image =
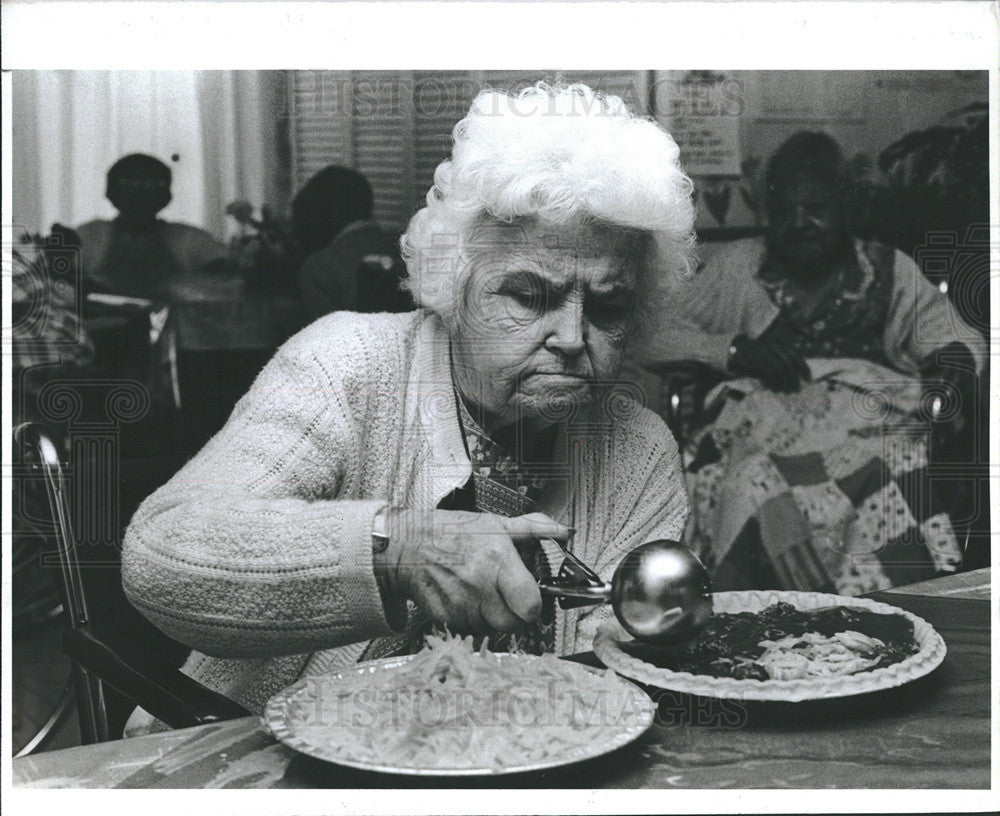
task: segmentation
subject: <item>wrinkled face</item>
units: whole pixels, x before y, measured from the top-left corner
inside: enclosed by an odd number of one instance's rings
[[[845,234],[843,218],[835,185],[829,181],[806,175],[798,175],[769,195],[768,204],[770,225],[768,237],[769,247],[789,265],[791,273],[811,271],[829,262],[839,248]]]
[[[621,231],[598,228],[543,228],[531,222],[519,225],[490,224],[476,231],[470,251],[472,270],[452,328],[453,363],[457,385],[463,396],[485,410],[496,425],[524,418],[552,420],[574,405],[594,398],[602,384],[618,375],[626,339],[634,321],[638,239]]]

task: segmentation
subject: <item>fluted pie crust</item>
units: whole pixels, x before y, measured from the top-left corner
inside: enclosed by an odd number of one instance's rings
[[[714,593],[713,610],[718,613],[759,612],[777,602],[788,603],[800,610],[809,610],[837,605],[868,610],[875,613],[902,615],[912,622],[918,651],[901,662],[887,667],[845,676],[807,678],[792,680],[762,680],[723,678],[661,668],[626,653],[618,644],[632,639],[616,621],[607,622],[599,628],[594,641],[594,652],[603,663],[620,674],[649,686],[678,691],[695,695],[728,699],[795,702],[848,696],[897,687],[930,673],[942,662],[946,652],[944,640],[925,620],[897,607],[867,599],[820,593],[770,590]]]

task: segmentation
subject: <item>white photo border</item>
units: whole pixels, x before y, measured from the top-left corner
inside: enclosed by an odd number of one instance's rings
[[[524,68],[543,64],[592,69],[988,69],[990,92],[991,246],[1000,246],[998,139],[1000,132],[1000,15],[996,2],[738,2],[712,3],[398,2],[219,2],[32,2],[5,0],[3,8],[3,245],[11,247],[10,69],[416,69]],[[257,814],[400,813],[805,812],[986,811],[997,809],[998,650],[992,649],[992,698],[993,756],[990,791],[840,790],[822,792],[777,790],[514,791],[366,790],[294,791],[53,791],[11,789],[10,674],[10,550],[3,559],[3,722],[0,764],[4,803],[12,812],[141,812],[146,816],[189,812]],[[3,356],[3,462],[10,462],[10,357]],[[4,543],[9,542],[10,480],[4,480],[3,505]],[[3,325],[10,326],[10,281],[4,281]],[[991,462],[1000,463],[1000,434],[991,439]],[[996,274],[990,299],[994,316],[1000,312]],[[994,646],[1000,620],[995,592],[992,610]],[[1000,518],[1000,496],[992,495],[993,518]],[[1000,388],[994,380],[991,407],[1000,401]],[[1000,548],[993,548],[994,574],[1000,561]]]

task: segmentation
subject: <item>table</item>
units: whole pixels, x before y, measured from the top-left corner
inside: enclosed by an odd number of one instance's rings
[[[159,302],[143,298],[98,294],[88,295],[85,325],[89,334],[111,338],[124,327],[141,321],[169,306],[169,324],[176,333],[179,348],[186,351],[252,350],[261,349],[271,352],[307,323],[301,297],[295,292],[258,292],[248,288],[236,278],[219,281],[209,280],[175,287],[170,298]],[[150,332],[147,324],[143,334]]]
[[[990,604],[981,594],[989,582],[989,571],[937,580],[870,597],[905,608],[927,619],[944,637],[949,651],[940,668],[905,687],[847,699],[794,704],[736,703],[667,692],[658,695],[658,721],[641,739],[606,757],[547,772],[473,780],[394,777],[342,768],[305,757],[270,738],[252,718],[41,754],[13,760],[14,786],[148,788],[372,788],[376,787],[645,788],[990,788]],[[595,664],[592,653],[575,658]]]
[[[906,586],[887,590],[887,592],[892,593],[919,595],[927,595],[937,597],[949,597],[989,600],[991,596],[991,585],[990,568],[984,568],[934,579]]]
[[[155,423],[145,434],[130,434],[145,451],[165,443],[171,451],[190,458],[224,425],[238,400],[246,393],[275,350],[306,323],[303,305],[297,292],[260,292],[247,287],[237,278],[204,278],[173,286],[168,310],[146,299],[91,295],[86,325],[94,343],[102,377],[136,379],[155,395],[148,421]],[[151,329],[159,309],[164,309],[153,339]]]
[[[176,321],[179,348],[186,351],[250,350],[258,349],[272,352],[306,323],[302,301],[297,294],[268,294],[248,292],[241,289],[230,296],[193,298],[176,301],[172,306]]]

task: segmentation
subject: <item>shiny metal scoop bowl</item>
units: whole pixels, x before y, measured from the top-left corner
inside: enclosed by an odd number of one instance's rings
[[[668,539],[646,542],[630,552],[620,563],[613,574],[612,582],[589,586],[541,582],[540,588],[545,594],[566,599],[577,599],[572,605],[610,603],[617,618],[626,631],[638,640],[655,645],[670,645],[685,641],[693,637],[701,630],[712,614],[712,602],[709,575],[700,560],[683,544]],[[567,555],[588,574],[594,574],[574,556]]]

